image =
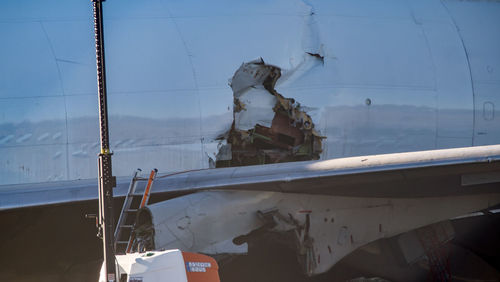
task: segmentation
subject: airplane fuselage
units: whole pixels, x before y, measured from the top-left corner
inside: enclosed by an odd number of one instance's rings
[[[130,175],[135,168],[159,168],[160,172],[177,171],[210,167],[224,141],[220,137],[229,130],[235,118],[234,94],[229,82],[242,64],[261,58],[268,64],[279,67],[282,71],[275,88],[283,97],[294,99],[311,118],[315,129],[323,137],[320,159],[373,154],[494,144],[500,140],[500,4],[487,1],[387,1],[383,3],[355,1],[343,2],[287,1],[264,5],[253,1],[246,3],[217,3],[109,1],[104,8],[111,139],[115,176]],[[0,35],[5,39],[0,49],[2,54],[0,93],[2,112],[0,116],[0,184],[11,184],[95,178],[97,173],[98,133],[95,67],[90,6],[81,1],[40,5],[34,2],[23,5],[11,0],[0,13]]]

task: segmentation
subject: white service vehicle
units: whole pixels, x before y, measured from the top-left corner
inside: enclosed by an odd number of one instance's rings
[[[183,252],[177,249],[162,251],[152,251],[144,253],[131,253],[124,255],[117,255],[116,260],[118,275],[118,281],[123,282],[152,282],[157,281],[188,282],[219,282],[218,267],[216,262],[213,258],[199,254]],[[102,267],[100,275],[99,282],[106,282],[104,267]]]

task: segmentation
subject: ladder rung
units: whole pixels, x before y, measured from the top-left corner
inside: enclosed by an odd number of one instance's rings
[[[149,180],[149,178],[143,177],[137,177],[133,179],[136,181],[145,181]]]
[[[144,178],[138,177],[139,170],[135,172],[135,174],[129,186],[128,192],[124,202],[115,232],[115,242],[120,245],[127,244],[127,250],[128,252],[131,246],[129,242],[134,236],[134,230],[133,232],[134,225],[128,224],[122,224],[127,222],[128,216],[133,216],[137,213],[140,208],[145,206],[148,203],[151,189],[153,183],[157,172],[157,168],[151,171],[149,178]],[[142,192],[136,191],[137,186],[137,182],[146,180],[148,181]],[[122,239],[121,238],[129,232],[129,241],[118,241],[118,238]],[[138,207],[135,197],[140,197],[140,201]],[[124,228],[131,230],[129,231],[123,231]],[[122,232],[126,232],[123,235]]]

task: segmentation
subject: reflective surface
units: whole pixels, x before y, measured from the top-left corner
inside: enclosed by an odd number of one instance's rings
[[[496,3],[449,1],[383,1],[383,5],[366,1],[290,1],[235,3],[231,1],[202,2],[192,1],[108,1],[104,2],[105,36],[109,99],[111,148],[114,152],[113,169],[116,176],[131,175],[135,168],[157,168],[162,172],[209,168],[209,157],[214,158],[218,149],[216,137],[228,130],[233,120],[233,94],[228,82],[242,63],[260,58],[283,69],[275,89],[284,96],[294,99],[307,109],[319,132],[324,136],[322,159],[350,156],[499,143],[500,139],[500,36],[500,9]],[[97,176],[98,133],[95,58],[90,2],[82,1],[25,1],[6,1],[0,11],[0,60],[0,184],[9,184],[93,178]],[[323,57],[319,60],[306,52]]]

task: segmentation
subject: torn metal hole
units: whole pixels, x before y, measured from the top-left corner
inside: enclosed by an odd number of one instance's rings
[[[318,53],[315,53],[305,52],[309,55],[315,57],[320,60],[321,60],[321,61],[324,65],[324,56],[323,56]]]
[[[285,97],[275,90],[276,83],[281,76],[281,69],[276,66],[266,64],[262,58],[247,63],[243,63],[235,73],[230,84],[233,91],[234,104],[233,113],[233,122],[230,130],[219,139],[227,141],[219,150],[216,157],[216,167],[227,167],[297,161],[314,160],[319,159],[322,151],[322,141],[325,137],[315,130],[312,119],[295,99]]]

